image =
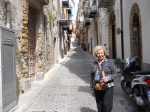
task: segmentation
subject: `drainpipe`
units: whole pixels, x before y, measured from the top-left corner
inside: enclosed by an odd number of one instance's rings
[[[124,44],[123,31],[123,11],[122,0],[120,0],[120,6],[121,20],[121,45],[122,55],[122,59],[124,59]]]
[[[8,0],[6,0],[6,21],[7,23],[6,25],[9,29],[10,27],[10,21],[11,17],[10,6],[10,1]]]
[[[124,42],[123,38],[124,40],[123,35],[123,13],[122,0],[120,0],[120,7],[121,21],[121,45],[122,55],[122,59],[124,59]],[[121,74],[123,74],[123,71],[124,65],[122,61],[121,66]]]
[[[45,48],[45,52],[44,50],[45,54],[44,52],[45,56],[44,54],[45,61],[44,59],[45,62],[44,67],[44,73],[46,73],[46,69],[47,65],[46,60],[46,44],[47,40],[46,42],[47,34],[47,27],[46,29],[47,21],[46,16],[44,16],[44,40],[45,46],[44,44]]]

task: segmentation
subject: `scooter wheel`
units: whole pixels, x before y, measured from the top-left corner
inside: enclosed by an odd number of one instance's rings
[[[140,90],[138,88],[134,88],[133,91],[136,95],[136,96],[140,96]]]
[[[126,90],[128,89],[126,85],[126,83],[123,79],[121,82],[122,91],[123,90],[128,96],[129,94],[130,93]]]

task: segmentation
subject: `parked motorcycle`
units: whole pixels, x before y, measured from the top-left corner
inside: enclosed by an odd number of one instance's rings
[[[81,46],[84,51],[86,51],[87,47],[86,48],[86,43],[82,43]]]
[[[144,72],[140,70],[142,69],[138,66],[136,66],[136,63],[140,57],[139,56],[135,56],[135,57],[128,58],[124,61],[123,61],[125,66],[124,66],[122,71],[121,86],[124,92],[133,99],[139,108],[142,109],[142,112],[146,111],[144,110],[149,110],[150,108],[150,71]]]

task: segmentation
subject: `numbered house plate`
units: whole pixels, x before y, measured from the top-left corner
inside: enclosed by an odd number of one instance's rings
[[[147,95],[150,96],[150,91],[147,91]]]
[[[147,90],[147,94],[150,102],[150,90],[148,92]]]

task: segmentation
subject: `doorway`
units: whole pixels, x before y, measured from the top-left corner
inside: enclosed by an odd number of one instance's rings
[[[108,32],[109,36],[108,34],[108,39],[109,43],[108,41],[109,45],[109,50],[108,48],[109,52],[109,56],[110,58],[115,59],[117,58],[116,49],[116,17],[114,13],[115,12],[111,13],[109,21],[109,27]]]
[[[134,13],[132,22],[131,26],[132,24],[131,28],[132,26],[131,31],[131,38],[130,42],[131,48],[131,57],[136,56],[141,56],[141,51],[142,47],[141,43],[142,44],[140,36],[140,28],[139,17],[137,13]],[[138,65],[141,66],[141,57],[138,62]]]
[[[30,6],[29,5],[28,19],[29,17],[28,24],[28,45],[29,49],[28,47],[29,53],[28,51],[29,55],[28,63],[29,65],[29,76],[32,77],[35,73],[35,55],[36,41],[36,10],[34,9]]]
[[[115,30],[115,26],[116,25],[112,24],[112,58],[115,59],[116,59],[116,43]]]

